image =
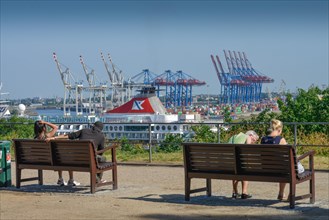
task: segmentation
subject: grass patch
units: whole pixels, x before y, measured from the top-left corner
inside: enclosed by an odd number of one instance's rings
[[[152,152],[152,162],[157,163],[179,164],[183,164],[183,153],[181,152],[164,153],[162,152]],[[149,153],[148,151],[132,154],[131,153],[118,150],[117,153],[117,161],[120,162],[149,162]]]
[[[181,151],[179,152],[166,153],[160,152],[152,152],[152,163],[167,164],[179,164],[183,165],[183,152]],[[119,150],[117,150],[117,161],[120,162],[131,162],[148,163],[149,161],[149,152],[147,151],[142,152],[133,154]],[[329,170],[329,160],[328,156],[315,155],[314,160],[314,168],[317,169],[325,170]],[[308,158],[306,158],[301,161],[306,170],[307,168],[308,170],[308,162],[309,164]]]

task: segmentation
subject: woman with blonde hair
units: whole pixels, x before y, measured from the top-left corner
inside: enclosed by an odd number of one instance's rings
[[[275,119],[273,119],[272,118],[270,127],[267,131],[267,135],[261,138],[261,144],[275,144],[286,145],[287,143],[285,139],[281,136],[283,127],[283,123],[279,120]],[[279,190],[278,199],[281,200],[285,199],[284,191],[286,183],[280,183],[279,186]]]

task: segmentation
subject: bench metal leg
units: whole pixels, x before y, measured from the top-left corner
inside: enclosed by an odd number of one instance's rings
[[[20,188],[21,180],[21,174],[22,170],[18,168],[16,168],[16,188]]]
[[[38,170],[38,183],[39,185],[43,185],[43,171],[42,170]]]
[[[207,196],[210,197],[212,193],[211,191],[212,191],[211,187],[212,189],[211,183],[211,179],[206,179],[206,184],[207,192]]]
[[[295,208],[295,197],[296,185],[297,184],[293,183],[288,184],[290,185],[290,192],[289,196],[290,206],[291,209]]]
[[[189,201],[190,199],[190,194],[191,180],[190,178],[185,178],[185,201]]]
[[[96,183],[96,174],[91,172],[90,175],[90,190],[93,195],[95,193]]]
[[[315,202],[315,181],[314,174],[313,174],[311,179],[310,182],[310,187],[309,185],[310,189],[310,193],[311,195],[310,199],[310,203],[314,204]]]
[[[117,175],[117,166],[115,165],[112,170],[113,185],[113,190],[116,190],[118,188]]]

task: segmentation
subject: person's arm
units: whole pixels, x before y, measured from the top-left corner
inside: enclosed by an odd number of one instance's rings
[[[284,145],[288,144],[285,139],[286,138],[281,138],[280,143],[278,144],[283,145]]]
[[[58,126],[49,122],[43,121],[41,121],[39,122],[50,127],[51,129],[51,131],[47,133],[46,134],[47,138],[53,137],[57,131],[58,130]]]
[[[246,141],[246,144],[251,144],[252,142],[251,136],[249,134]]]
[[[45,139],[47,141],[59,139],[68,139],[68,135],[66,133],[65,135],[61,135],[53,137],[49,137]]]

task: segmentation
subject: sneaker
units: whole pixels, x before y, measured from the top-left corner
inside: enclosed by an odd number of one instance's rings
[[[59,178],[57,182],[57,185],[61,186],[65,186],[67,183],[62,179],[64,178]]]
[[[248,194],[242,194],[241,197],[241,199],[247,199],[252,198],[252,195]]]
[[[70,186],[78,186],[81,184],[78,182],[73,180],[69,180],[67,185]]]
[[[102,180],[97,180],[96,183],[106,183],[107,181],[108,180],[100,179]]]

